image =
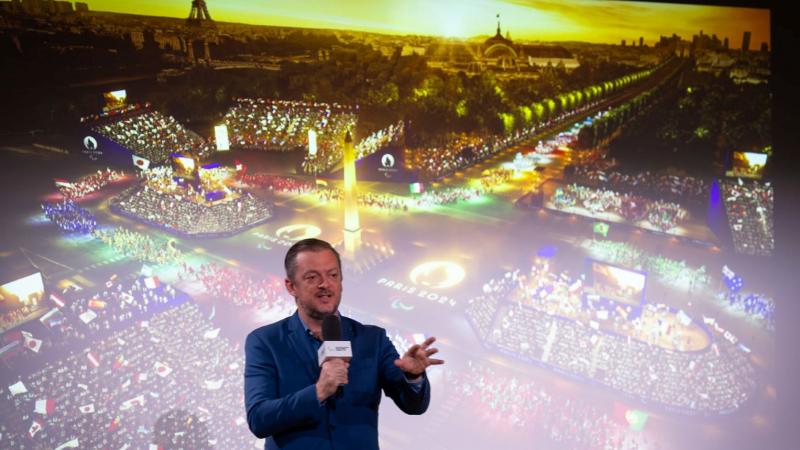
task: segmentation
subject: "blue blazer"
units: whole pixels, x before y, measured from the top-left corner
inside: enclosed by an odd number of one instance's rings
[[[247,420],[251,432],[259,438],[266,438],[265,449],[331,450],[336,449],[378,450],[378,413],[382,389],[406,414],[422,414],[427,410],[430,398],[430,385],[425,374],[421,386],[416,389],[407,381],[402,371],[393,364],[399,355],[382,327],[364,325],[352,319],[341,317],[343,340],[351,342],[353,354],[348,373],[348,384],[344,387],[342,397],[331,397],[321,404],[317,399],[315,387],[320,371],[316,355],[312,351],[307,334],[296,312],[293,316],[255,330],[246,337],[244,383]]]

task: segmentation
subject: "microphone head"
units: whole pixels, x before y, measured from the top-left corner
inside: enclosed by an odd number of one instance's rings
[[[342,341],[342,333],[341,322],[339,316],[335,314],[330,314],[323,317],[322,328],[322,335],[323,341]]]

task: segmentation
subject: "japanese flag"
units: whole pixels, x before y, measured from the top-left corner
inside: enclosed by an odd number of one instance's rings
[[[164,364],[160,362],[156,362],[154,366],[155,371],[158,376],[164,377],[168,376],[172,371],[172,369],[165,364]]]
[[[22,334],[24,338],[26,348],[31,350],[36,353],[38,353],[42,345],[43,340],[33,338],[33,337],[30,333],[23,331]]]
[[[149,168],[150,162],[150,161],[144,158],[134,155],[132,155],[133,161],[134,166],[135,166],[143,170],[147,170]]]
[[[83,414],[91,414],[95,412],[95,408],[93,403],[85,405],[79,407],[80,412]]]

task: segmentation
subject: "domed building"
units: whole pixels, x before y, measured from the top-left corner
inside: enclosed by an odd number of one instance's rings
[[[487,65],[503,69],[517,69],[517,61],[519,58],[519,53],[515,50],[513,42],[510,38],[510,35],[506,37],[502,37],[500,22],[498,13],[497,29],[495,35],[487,39],[482,46],[482,54],[484,61]]]

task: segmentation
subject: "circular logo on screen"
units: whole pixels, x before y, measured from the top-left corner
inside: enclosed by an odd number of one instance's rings
[[[97,149],[98,145],[97,141],[96,140],[93,136],[86,136],[83,140],[83,144],[86,149],[92,151]]]
[[[288,225],[281,228],[276,231],[276,237],[295,242],[304,239],[318,237],[321,233],[321,229],[313,225],[301,224],[296,224],[292,225]]]
[[[449,288],[458,284],[465,278],[465,270],[459,265],[453,262],[447,261],[430,261],[417,266],[411,271],[410,276],[411,281],[416,285],[439,289]]]
[[[390,168],[394,167],[395,163],[395,159],[393,155],[389,154],[384,154],[381,160],[381,162],[382,166],[386,168]]]

